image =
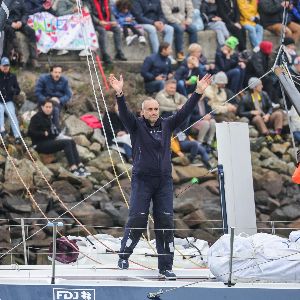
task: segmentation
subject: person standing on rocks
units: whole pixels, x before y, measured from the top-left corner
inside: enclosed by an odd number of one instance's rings
[[[151,98],[147,98],[142,104],[141,117],[136,117],[133,113],[128,110],[123,92],[123,78],[121,74],[119,81],[112,73],[109,78],[110,84],[115,91],[119,109],[119,115],[121,120],[130,134],[133,150],[133,165],[131,187],[131,193],[129,213],[129,218],[125,227],[125,232],[122,240],[119,255],[118,267],[121,269],[129,269],[129,264],[128,260],[139,240],[143,231],[147,226],[150,202],[152,198],[153,204],[153,209],[154,225],[156,237],[156,246],[158,254],[158,263],[159,275],[163,278],[171,280],[175,280],[176,276],[172,271],[174,252],[173,215],[173,186],[171,173],[172,169],[171,161],[170,144],[172,132],[186,120],[211,82],[211,75],[205,75],[200,81],[198,78],[196,89],[187,102],[178,112],[167,118],[161,118],[159,115],[159,105],[157,101]]]

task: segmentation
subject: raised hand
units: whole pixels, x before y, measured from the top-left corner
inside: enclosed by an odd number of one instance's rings
[[[120,79],[118,80],[115,76],[114,74],[110,74],[109,78],[109,82],[111,86],[116,92],[117,94],[121,94],[123,90],[123,87],[124,83],[122,75],[120,75]]]
[[[203,94],[205,90],[211,83],[212,79],[212,75],[208,74],[207,74],[200,80],[199,81],[199,77],[198,77],[196,89],[196,93]]]

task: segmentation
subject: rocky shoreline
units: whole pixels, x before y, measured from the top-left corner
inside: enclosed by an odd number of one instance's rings
[[[52,233],[50,227],[42,229],[46,222],[36,203],[48,218],[56,218],[67,211],[65,207],[51,191],[39,172],[39,168],[62,202],[70,209],[81,201],[84,201],[71,211],[77,219],[85,225],[92,234],[105,233],[121,237],[128,212],[125,200],[129,201],[130,182],[125,172],[120,178],[119,185],[114,181],[109,183],[115,176],[103,135],[99,129],[93,130],[78,118],[85,113],[91,113],[97,116],[95,103],[88,78],[77,70],[70,69],[65,72],[70,81],[74,96],[67,113],[62,116],[68,135],[72,136],[77,143],[80,157],[86,164],[91,176],[83,179],[75,177],[63,167],[67,165],[63,153],[52,156],[39,156],[31,147],[30,152],[36,161],[38,168],[34,164],[23,146],[15,146],[8,141],[6,145],[15,165],[37,203],[33,202],[20,180],[3,147],[0,147],[0,184],[1,188],[0,215],[0,241],[1,253],[5,252],[22,241],[21,218],[25,223],[25,236],[28,237],[37,232],[27,243],[30,263],[48,263],[45,254],[51,241]],[[276,234],[287,236],[292,229],[300,226],[300,187],[291,183],[291,175],[295,168],[293,148],[287,135],[284,144],[273,144],[270,148],[263,142],[254,128],[250,127],[251,148],[257,219],[259,227],[270,233],[272,226],[276,227]],[[222,234],[221,225],[221,220],[220,210],[218,182],[215,174],[206,175],[208,171],[202,167],[174,165],[173,171],[174,187],[174,219],[177,237],[192,236],[213,242]],[[20,84],[28,99],[21,108],[22,113],[35,108],[33,89],[38,74],[30,71],[21,71],[18,75]],[[143,100],[141,79],[138,74],[126,74],[126,91],[135,91],[134,94],[127,92],[127,98],[132,108],[139,107],[135,99]],[[88,235],[66,212],[62,233],[66,235]],[[23,244],[12,251],[14,255],[1,257],[1,264],[9,264],[13,261],[19,264],[24,263],[23,252]],[[118,175],[131,168],[129,164],[123,165],[117,152],[112,150],[112,158]],[[199,184],[193,185],[180,195],[176,197],[189,183],[192,177],[203,177]],[[30,140],[25,138],[27,145],[30,147]],[[104,185],[103,189],[88,197]],[[22,128],[26,133],[26,121]],[[113,98],[105,93],[106,99]],[[97,96],[101,99],[98,87]],[[123,195],[118,186],[122,187]],[[272,225],[272,221],[279,221]]]

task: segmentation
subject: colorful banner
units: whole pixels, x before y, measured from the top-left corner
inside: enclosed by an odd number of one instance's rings
[[[85,49],[85,44],[93,50],[99,48],[98,41],[89,11],[83,10],[83,17],[79,14],[68,15],[59,17],[56,17],[46,12],[37,13],[29,17],[28,23],[35,31],[38,51],[42,53],[47,53],[50,49],[61,50],[81,50]]]

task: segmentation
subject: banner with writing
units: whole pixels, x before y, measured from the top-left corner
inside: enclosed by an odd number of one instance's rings
[[[35,31],[38,51],[42,53],[47,53],[50,49],[61,50],[81,50],[85,49],[85,44],[93,50],[99,48],[98,41],[92,21],[91,17],[88,11],[84,9],[83,11],[83,15],[79,14],[75,14],[58,17],[56,17],[46,12],[37,13],[29,17],[28,23]]]

